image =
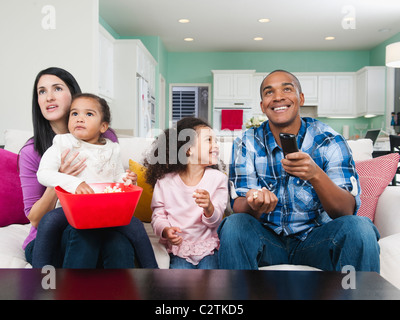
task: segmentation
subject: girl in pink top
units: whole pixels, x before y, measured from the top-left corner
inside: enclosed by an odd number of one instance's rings
[[[170,254],[170,268],[188,268],[207,269],[218,268],[217,251],[219,247],[219,239],[216,231],[222,219],[228,199],[227,176],[217,169],[219,151],[214,133],[208,124],[197,118],[185,118],[177,122],[177,128],[167,129],[154,143],[149,157],[144,161],[147,168],[147,180],[154,188],[151,206],[153,211],[152,220],[152,226],[156,235],[160,237],[160,242],[164,244]]]

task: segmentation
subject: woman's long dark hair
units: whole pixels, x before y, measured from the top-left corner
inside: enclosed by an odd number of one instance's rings
[[[195,135],[195,130],[200,127],[211,127],[208,123],[198,118],[192,117],[187,117],[178,121],[176,127],[169,128],[159,135],[153,143],[151,148],[144,160],[144,166],[147,168],[146,173],[146,180],[153,188],[158,180],[163,178],[166,174],[174,172],[178,173],[186,171],[187,162],[181,161],[182,155],[185,155],[191,146],[189,143],[195,139],[189,135],[184,135],[184,139],[179,139],[180,135],[179,135],[183,130],[190,129],[188,132],[192,131]],[[218,165],[213,165],[212,168],[218,169]]]
[[[73,76],[67,71],[63,69],[55,67],[50,67],[50,68],[40,71],[36,77],[34,84],[33,90],[32,101],[32,112],[34,149],[36,150],[41,157],[44,153],[52,144],[55,134],[48,120],[44,118],[38,103],[38,97],[37,86],[40,79],[43,75],[52,75],[56,76],[62,80],[68,87],[72,97],[76,94],[81,93],[81,90],[77,82]]]

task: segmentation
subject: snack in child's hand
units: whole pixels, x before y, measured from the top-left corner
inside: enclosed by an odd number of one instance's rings
[[[104,189],[103,193],[111,193],[124,192],[120,189],[122,188],[116,188],[118,187],[114,186],[112,188],[109,186],[108,186]]]

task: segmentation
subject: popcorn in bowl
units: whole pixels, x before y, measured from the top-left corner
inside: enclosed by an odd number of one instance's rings
[[[112,186],[106,186],[104,190],[103,189],[103,193],[110,193],[125,192],[120,188],[119,188],[116,186],[110,187]]]

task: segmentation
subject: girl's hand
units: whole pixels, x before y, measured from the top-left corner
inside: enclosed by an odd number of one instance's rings
[[[193,198],[195,198],[195,201],[198,206],[204,209],[204,215],[207,217],[211,217],[214,212],[214,207],[210,199],[210,197],[209,192],[203,189],[196,189],[193,195]]]
[[[137,174],[128,169],[127,168],[126,173],[127,173],[125,177],[123,177],[124,184],[126,185],[133,184],[131,185],[136,185],[137,183]]]
[[[75,193],[76,194],[91,194],[95,193],[94,190],[85,182],[83,182],[76,188]]]
[[[71,164],[76,158],[79,154],[79,152],[75,152],[72,156],[67,159],[67,155],[70,153],[70,149],[66,149],[61,155],[61,163],[60,167],[59,172],[70,175],[75,176],[82,172],[86,167],[85,163],[86,159],[84,158],[78,161],[76,164],[72,165]]]
[[[172,245],[180,245],[184,239],[180,236],[176,234],[183,231],[178,227],[165,227],[163,231],[162,236],[168,240]]]

